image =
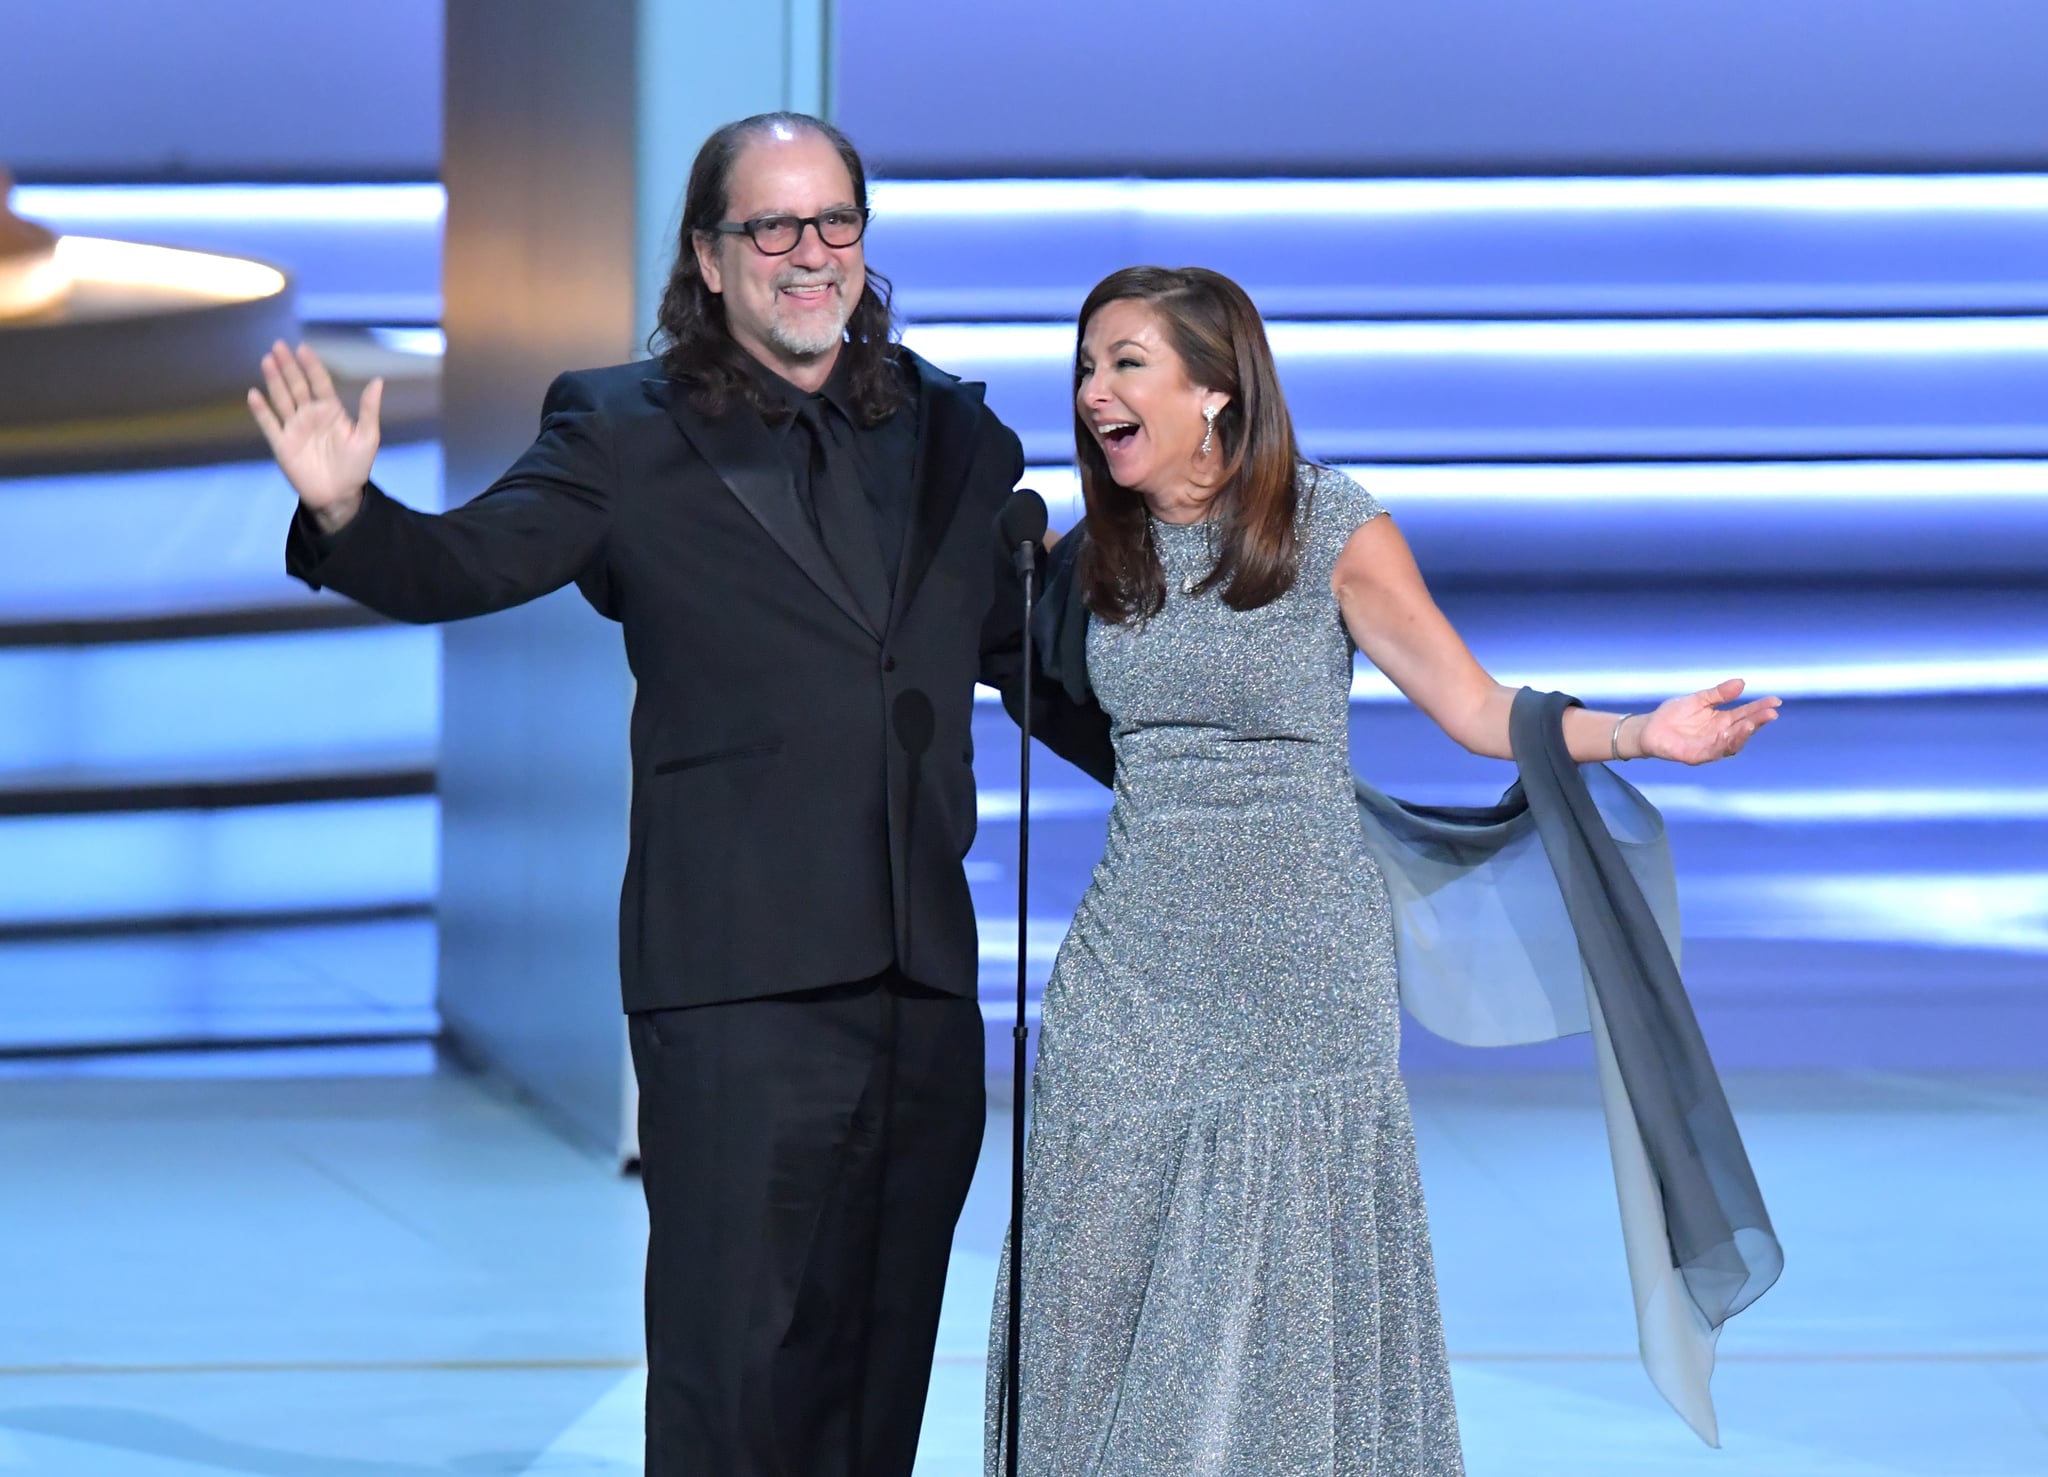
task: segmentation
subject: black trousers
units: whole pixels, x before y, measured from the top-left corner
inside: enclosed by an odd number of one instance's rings
[[[925,1403],[952,1235],[974,1171],[985,1123],[983,1032],[977,1003],[920,988],[893,971],[870,981],[768,999],[637,1013],[628,1020],[639,1095],[641,1170],[650,1219],[646,1287],[647,1477],[910,1477]]]

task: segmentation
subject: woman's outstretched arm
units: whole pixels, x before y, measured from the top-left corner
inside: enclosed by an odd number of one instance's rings
[[[1378,516],[1360,526],[1348,540],[1334,567],[1331,582],[1352,640],[1385,676],[1454,740],[1473,753],[1504,759],[1513,757],[1508,733],[1514,692],[1484,670],[1431,597],[1406,541],[1389,516]],[[1565,736],[1573,759],[1581,763],[1650,757],[1697,765],[1734,755],[1761,727],[1777,718],[1781,700],[1769,696],[1728,708],[1744,691],[1744,680],[1733,677],[1715,687],[1669,699],[1649,713],[1626,714],[1576,708],[1565,714]]]

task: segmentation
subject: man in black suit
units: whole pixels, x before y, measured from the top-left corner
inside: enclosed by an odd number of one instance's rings
[[[440,517],[406,510],[369,483],[381,387],[372,383],[351,423],[316,357],[274,346],[250,405],[302,503],[287,543],[290,570],[403,621],[442,621],[486,614],[575,582],[598,611],[620,622],[638,688],[630,731],[634,782],[619,962],[640,1099],[640,1148],[649,1208],[647,1472],[662,1477],[907,1477],[914,1459],[952,1234],[979,1152],[985,1111],[975,929],[962,860],[976,826],[970,728],[976,680],[1012,691],[1020,664],[1019,596],[992,527],[1023,466],[1019,441],[966,385],[891,343],[887,282],[864,269],[865,171],[845,137],[814,118],[774,113],[721,128],[696,159],[658,332],[662,360],[562,375],[547,393],[539,439],[485,494]],[[1037,731],[1101,779],[1111,772],[1106,722],[1045,693]]]

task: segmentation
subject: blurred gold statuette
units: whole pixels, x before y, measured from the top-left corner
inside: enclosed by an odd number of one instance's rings
[[[33,316],[59,306],[72,285],[70,275],[59,260],[58,239],[51,231],[15,215],[9,205],[13,180],[5,169],[0,167],[0,320]]]

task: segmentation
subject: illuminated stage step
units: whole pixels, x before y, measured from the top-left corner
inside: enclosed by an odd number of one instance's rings
[[[1730,579],[1553,590],[1438,576],[1421,560],[1439,604],[1484,666],[1501,682],[1567,690],[1589,701],[1643,703],[1741,675],[1757,690],[1795,699],[2028,695],[2048,693],[2048,602],[2039,586],[1984,587],[1811,585],[1783,588]],[[1361,660],[1352,687],[1354,701],[1369,707],[1404,705],[1391,683]],[[983,708],[1000,713],[994,692],[983,687],[977,694]]]
[[[0,711],[10,715],[0,730],[0,800],[19,790],[347,775],[433,768],[439,748],[440,642],[437,631],[382,624],[362,629],[48,647],[0,647]]]
[[[2048,716],[2048,692],[2006,696],[1801,701],[1738,762],[1699,770],[1631,763],[1620,770],[1664,811],[1678,868],[1687,982],[1718,1063],[1725,1069],[1756,1067],[2043,1070],[2048,1064],[2048,783],[2035,756]],[[992,1067],[1008,1063],[1014,991],[1016,786],[1015,735],[1001,714],[982,708],[976,728],[982,824],[968,863],[982,929],[981,995]],[[1028,970],[1032,1010],[1102,847],[1108,793],[1043,752],[1035,758]],[[1353,766],[1387,793],[1428,804],[1487,804],[1513,780],[1512,765],[1468,756],[1407,705],[1356,704],[1352,713]],[[1480,1071],[1580,1064],[1584,1042],[1482,1054],[1451,1047],[1410,1028],[1405,1059],[1412,1070]]]
[[[2036,986],[2048,957],[2048,796],[2030,758],[2048,706],[2041,697],[1803,702],[1738,765],[1701,772],[1637,766],[1626,771],[1666,808],[1683,877],[1690,948],[1688,976],[1723,1064],[1818,1062],[1871,1026],[1867,1010],[1922,1023],[1950,1064],[2003,1062],[2044,1039],[2010,1029],[2045,997]],[[31,817],[0,822],[0,855],[13,854],[10,885],[35,861],[34,885],[6,889],[13,903],[42,901],[40,928],[15,911],[0,951],[0,997],[40,1002],[19,1019],[46,1045],[80,1039],[158,999],[165,1041],[373,1034],[392,1013],[373,990],[368,1019],[339,1004],[320,969],[355,970],[356,946],[342,934],[290,933],[306,947],[245,949],[237,939],[280,911],[419,914],[432,894],[433,817],[426,799],[167,815]],[[992,1061],[1008,1055],[999,1020],[1012,974],[1015,739],[1007,719],[985,708],[976,718],[982,828],[968,866],[983,925],[983,998],[991,1013]],[[1041,754],[1034,840],[1032,978],[1042,979],[1099,852],[1106,799],[1100,789]],[[1405,706],[1354,707],[1355,762],[1390,793],[1442,802],[1490,800],[1509,779],[1507,765],[1467,757]],[[80,931],[140,929],[143,937],[78,938]],[[73,884],[61,908],[49,896],[58,883]]]
[[[432,629],[380,624],[360,629],[0,650],[0,798],[58,789],[349,776],[433,769],[438,746],[440,642]],[[1433,540],[1416,531],[1413,538],[1440,602],[1480,658],[1505,681],[1558,685],[1591,699],[1640,700],[1739,674],[1787,697],[2048,691],[2048,602],[2037,589],[1820,586],[1786,590],[1710,581],[1558,592],[1512,587],[1430,559]],[[1390,701],[1394,692],[1378,675],[1363,667],[1355,693],[1368,702]]]
[[[1789,698],[1923,697],[1954,693],[2048,693],[2048,602],[2040,588],[1983,588],[1818,586],[1781,588],[1734,580],[1702,580],[1661,587],[1490,592],[1483,587],[1439,585],[1440,604],[1478,657],[1503,682],[1559,687],[1587,698],[1643,702],[1738,675]],[[1375,702],[1393,700],[1393,689],[1378,673],[1362,673],[1353,694]]]
[[[2048,576],[2048,461],[1931,460],[1927,461],[1844,461],[1342,466],[1393,513],[1433,583],[1469,579],[1524,588],[1691,577],[1723,582],[1948,581],[2037,582]],[[1052,526],[1065,531],[1085,513],[1076,472],[1063,465],[1028,467],[1023,481],[1047,498]]]
[[[1401,323],[1270,323],[1269,333],[1303,448],[1313,458],[1340,461],[1521,461],[2048,456],[2048,317]],[[1028,463],[1068,462],[1073,456],[1072,330],[1056,324],[920,324],[904,335],[911,347],[963,378],[987,382],[989,402],[1021,436]]]
[[[2048,723],[2048,689],[2025,694],[1817,699],[1797,701],[1735,762],[1701,768],[1630,762],[1618,771],[1660,807],[1676,833],[1698,839],[1697,854],[1679,847],[1680,865],[1743,876],[1868,871],[1897,874],[2048,873],[2048,775],[2038,761],[2038,737]],[[1426,805],[1485,805],[1497,802],[1516,777],[1511,763],[1468,755],[1408,704],[1353,704],[1350,755],[1354,769],[1384,793]],[[1034,915],[1070,916],[1099,853],[1110,792],[1041,749],[1034,752],[1033,857]],[[990,914],[1015,914],[1014,848],[1018,814],[1016,732],[999,710],[977,709],[975,728],[980,831],[970,859],[977,900]],[[2033,900],[2048,950],[2048,883]]]
[[[367,629],[52,647],[0,647],[0,767],[0,800],[12,790],[177,784],[432,769],[440,746],[440,634],[427,629],[381,625]]]
[[[432,918],[421,914],[351,922],[13,942],[0,947],[0,1053],[340,1039],[379,1040],[431,1037],[439,1030],[435,1001],[436,930]]]
[[[1304,447],[1311,456],[1335,461],[1468,462],[2048,457],[2048,316],[1955,318],[1822,318],[1396,323],[1274,321],[1270,333]],[[1045,465],[1072,461],[1071,331],[1057,323],[914,324],[905,341],[952,372],[987,383],[990,404],[1022,437],[1028,461]]]
[[[295,499],[276,467],[266,460],[193,467],[0,479],[0,640],[10,628],[64,622],[135,621],[282,609],[340,608],[340,597],[314,594],[284,572],[284,542]],[[414,507],[440,506],[441,453],[437,442],[385,446],[374,468],[380,484]]]
[[[1091,285],[1112,270],[1137,263],[1209,265],[1241,280],[1267,314],[1278,318],[1716,316],[1792,313],[2003,313],[2048,311],[2048,175],[1433,180],[1043,180],[875,181],[869,258],[897,284],[896,306],[908,320],[1069,321]],[[421,185],[244,186],[22,186],[16,208],[60,230],[242,253],[289,266],[298,278],[302,313],[314,322],[431,323],[440,318],[441,187]]]
[[[898,285],[897,306],[910,321],[1071,321],[1089,289],[1109,272],[1135,264],[1210,266],[1240,281],[1269,319],[1671,317],[1809,314],[2007,313],[2048,311],[2048,175],[1822,177],[1403,180],[1006,180],[878,182],[868,253]]]
[[[2032,580],[2048,569],[2048,461],[1935,460],[1657,464],[1348,466],[1394,512],[1433,579],[1666,579]],[[295,612],[293,619],[339,618],[346,601],[312,593],[282,572],[282,544],[291,495],[270,463],[249,462],[194,469],[31,478],[0,482],[0,643],[52,644],[69,638],[45,629],[54,623],[234,616],[237,612]],[[428,443],[384,448],[375,471],[393,495],[417,507],[436,509],[442,502],[439,447]],[[1060,464],[1029,467],[1024,480],[1047,496],[1055,527],[1067,528],[1081,512],[1067,446]],[[93,557],[79,557],[89,529]]]
[[[1788,693],[1788,719],[1737,767],[1647,778],[1672,824],[1688,900],[1689,976],[1723,1065],[1923,1055],[1966,1065],[2038,1049],[2048,796],[2034,767],[2048,653],[2040,587],[2048,549],[2048,176],[1972,180],[886,184],[877,188],[872,257],[896,277],[913,344],[990,388],[1037,462],[1071,460],[1068,318],[1096,276],[1136,260],[1205,261],[1244,279],[1269,316],[1310,452],[1350,462],[1395,511],[1451,615],[1494,669],[1627,704],[1736,669]],[[0,739],[0,988],[19,1046],[371,1036],[431,1031],[435,800],[424,793],[120,809],[149,785],[289,786],[425,778],[434,632],[303,627],[349,618],[344,601],[309,595],[279,570],[289,493],[268,465],[0,484],[0,698],[30,717]],[[70,194],[74,228],[244,252],[294,266],[311,319],[428,325],[438,316],[440,191],[431,186],[385,192]],[[982,830],[969,865],[982,923],[992,1060],[1005,1064],[1016,803],[1012,729],[989,707],[977,711]],[[1468,760],[1369,678],[1353,711],[1361,769],[1392,792],[1425,799],[1490,799],[1505,769]],[[1042,759],[1030,965],[1040,980],[1101,848],[1102,793]],[[440,505],[437,449],[387,447],[379,479],[415,506]],[[186,640],[154,662],[150,629]]]
[[[6,796],[9,810],[0,814],[0,941],[87,935],[96,932],[152,932],[290,917],[306,922],[324,916],[430,908],[438,886],[438,802],[417,776],[395,776],[387,784],[326,785],[346,798],[298,798],[298,786],[277,785],[272,803],[257,803],[231,785],[222,793],[166,791],[135,796],[132,808],[40,813],[15,809],[21,795]],[[318,781],[304,787],[318,795]]]

